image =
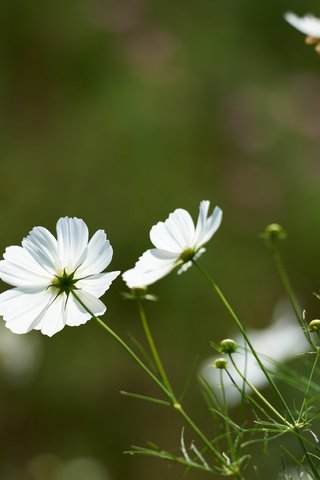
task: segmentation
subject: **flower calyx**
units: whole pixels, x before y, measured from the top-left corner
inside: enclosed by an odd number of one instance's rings
[[[320,329],[320,321],[319,319],[316,319],[312,320],[309,324],[309,329],[313,331],[319,331]]]
[[[217,358],[214,363],[214,367],[218,369],[226,369],[227,367],[227,361],[226,359],[221,357],[222,358]]]
[[[63,274],[59,276],[57,274],[55,277],[52,281],[51,286],[58,289],[59,290],[58,295],[65,293],[68,295],[74,290],[77,290],[76,283],[79,279],[74,279],[75,271],[70,274],[67,273],[65,269],[64,268]]]
[[[220,352],[226,354],[230,354],[234,353],[237,349],[238,348],[238,344],[232,339],[226,338],[228,339],[223,339],[220,343],[219,350]]]
[[[130,300],[141,301],[143,300],[154,301],[154,302],[158,300],[157,296],[152,294],[147,293],[147,287],[141,287],[137,288],[132,288],[130,292],[129,293],[125,292],[122,292],[122,297],[126,300]]]
[[[287,238],[287,235],[285,231],[281,225],[275,223],[271,223],[273,224],[268,225],[265,229],[260,235],[260,237],[264,240],[265,240],[267,246],[272,249],[275,245],[275,243],[279,240],[283,240]]]

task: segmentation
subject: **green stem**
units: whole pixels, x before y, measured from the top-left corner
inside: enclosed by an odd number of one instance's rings
[[[307,450],[302,437],[301,436],[299,429],[292,414],[281,393],[273,380],[265,368],[246,333],[245,329],[234,311],[222,292],[217,285],[203,267],[194,260],[193,259],[193,263],[209,282],[218,295],[220,299],[234,320],[241,332],[260,368],[264,374],[267,380],[277,395],[280,400],[292,423],[293,430],[297,437],[306,457],[308,463],[316,479],[320,478]]]
[[[223,407],[223,412],[225,419],[226,430],[227,440],[231,454],[232,461],[234,461],[235,457],[234,444],[232,440],[231,435],[230,425],[227,419],[228,417],[228,411],[226,395],[224,386],[223,375],[223,369],[220,369],[220,382],[222,395]]]
[[[286,426],[291,428],[293,426],[271,405],[269,402],[256,388],[242,373],[234,361],[232,356],[230,353],[229,356],[233,366],[239,375],[242,379],[259,398]]]
[[[139,310],[142,323],[145,334],[152,354],[156,365],[162,379],[162,380],[170,394],[174,409],[178,411],[193,430],[203,441],[210,450],[218,457],[221,462],[226,463],[222,455],[216,450],[208,439],[196,425],[184,410],[181,404],[177,400],[169,381],[156,347],[151,331],[149,327],[147,319],[141,300],[139,300]]]
[[[167,389],[161,382],[120,337],[105,323],[98,317],[94,315],[92,311],[87,307],[73,289],[72,293],[82,307],[97,321],[99,325],[111,335],[125,350],[143,370],[159,387],[166,395],[171,400],[173,408],[181,415],[189,426],[199,437],[218,460],[226,467],[228,467],[225,459],[218,450],[217,451],[209,440],[197,426],[176,400],[176,398],[172,391]],[[241,475],[235,472],[235,475],[239,480],[243,479]]]
[[[140,359],[122,339],[105,323],[98,317],[94,315],[92,311],[85,305],[76,293],[73,290],[72,293],[77,300],[90,315],[98,322],[100,326],[108,332],[125,350],[144,371],[148,375],[152,378],[152,379],[166,395],[170,397],[170,393],[167,389],[161,382],[153,373]]]
[[[146,315],[141,300],[139,300],[139,311],[142,324],[149,346],[156,365],[159,373],[162,379],[163,383],[166,387],[168,391],[170,391],[172,397],[173,403],[177,402],[176,398],[174,394],[166,373],[157,350],[151,331],[149,327]]]
[[[207,272],[195,261],[193,261],[194,264],[205,277],[207,279],[218,295],[218,296],[234,320],[241,332],[245,340],[258,364],[260,368],[264,374],[268,382],[274,390],[279,398],[283,406],[287,412],[290,416],[292,421],[294,422],[291,412],[278,388],[274,382],[261,361],[250,340],[241,322],[220,289]]]
[[[318,347],[317,349],[316,356],[313,364],[309,379],[307,387],[305,392],[304,397],[300,411],[298,419],[299,422],[301,417],[302,416],[309,393],[309,392],[311,385],[313,376],[315,372],[316,367],[318,362],[320,353],[320,349]]]
[[[285,269],[281,256],[275,242],[270,246],[275,264],[283,287],[287,294],[295,314],[298,321],[310,345],[314,348],[314,345],[308,331],[305,327],[304,321],[300,306],[295,294],[288,276]]]

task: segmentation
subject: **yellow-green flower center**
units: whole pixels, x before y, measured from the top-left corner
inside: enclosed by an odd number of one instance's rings
[[[184,263],[185,263],[192,260],[196,252],[195,251],[193,248],[189,248],[185,250],[180,254],[179,261],[181,261]]]
[[[52,281],[51,285],[59,290],[59,294],[64,293],[68,294],[69,295],[71,291],[76,289],[75,285],[78,280],[74,278],[74,272],[70,274],[67,274],[65,270],[61,276],[56,276]]]

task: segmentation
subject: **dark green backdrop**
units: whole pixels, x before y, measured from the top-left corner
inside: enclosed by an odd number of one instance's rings
[[[282,251],[301,301],[312,318],[320,310],[311,293],[319,287],[318,262],[320,238],[319,206],[320,58],[303,41],[303,37],[281,18],[287,9],[305,13],[299,0],[184,0],[94,0],[44,1],[3,0],[0,5],[0,174],[0,242],[2,252],[7,245],[18,244],[33,226],[42,225],[53,230],[59,216],[78,216],[87,222],[91,232],[104,227],[114,248],[113,270],[129,268],[149,245],[148,234],[150,227],[177,207],[185,207],[196,217],[200,200],[207,198],[224,209],[224,221],[202,260],[228,294],[247,326],[266,327],[282,291],[272,263],[258,235],[268,222],[281,222],[290,235]],[[121,453],[133,444],[144,445],[149,439],[178,453],[182,423],[171,412],[118,395],[121,388],[152,395],[155,389],[118,346],[93,322],[78,328],[66,328],[51,339],[34,332],[25,337],[34,342],[40,352],[33,372],[25,379],[23,374],[13,380],[1,361],[0,398],[0,478],[8,480],[107,480],[106,468],[112,480],[182,479],[183,470],[155,460],[128,457]],[[211,353],[209,342],[233,333],[232,323],[195,270],[180,277],[173,274],[153,287],[161,301],[146,308],[164,360],[178,388],[182,389],[195,358],[203,359]],[[118,279],[104,298],[108,308],[105,318],[121,334],[142,337],[136,307],[120,297],[125,285]],[[201,425],[209,425],[195,380],[186,401]],[[320,15],[319,2],[309,0],[303,7]],[[206,478],[191,472],[189,478]]]

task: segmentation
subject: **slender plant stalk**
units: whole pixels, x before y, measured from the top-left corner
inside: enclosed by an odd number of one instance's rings
[[[295,294],[288,276],[285,269],[283,261],[275,241],[270,247],[272,254],[276,267],[278,273],[283,287],[287,294],[295,314],[300,326],[310,345],[314,348],[314,345],[310,336],[308,330],[306,330],[302,313],[301,308]]]
[[[289,417],[292,423],[292,430],[296,435],[302,448],[308,463],[313,473],[315,479],[320,480],[320,477],[309,453],[306,448],[303,437],[301,436],[299,428],[291,412],[280,391],[261,361],[250,340],[247,335],[246,331],[238,317],[220,289],[203,267],[198,262],[193,259],[192,262],[209,282],[228,311],[234,320],[241,332],[250,349],[260,368],[264,374],[268,382],[277,395]]]
[[[181,404],[177,399],[173,391],[169,381],[155,344],[151,331],[149,327],[147,319],[141,300],[139,302],[139,311],[142,323],[148,343],[156,365],[158,369],[162,379],[167,388],[170,393],[170,397],[172,401],[173,408],[178,411],[188,424],[194,431],[202,440],[205,444],[219,459],[225,465],[225,460],[218,450],[215,449],[212,444],[184,410]]]
[[[307,387],[305,392],[303,401],[301,407],[298,419],[299,422],[301,417],[302,416],[309,393],[312,382],[313,376],[315,372],[316,367],[318,363],[320,354],[320,351],[319,346],[317,349],[315,358],[310,375]]]
[[[277,394],[283,406],[287,412],[290,416],[292,421],[294,422],[291,412],[282,395],[278,388],[261,361],[250,340],[241,322],[231,306],[225,297],[220,289],[203,267],[195,261],[193,259],[193,262],[198,269],[205,277],[207,279],[218,295],[218,296],[232,317],[236,323],[258,364],[260,368],[264,374],[268,382]]]
[[[222,395],[223,407],[223,413],[226,419],[225,420],[225,421],[227,440],[231,454],[232,461],[236,460],[235,459],[235,456],[234,443],[232,440],[231,434],[230,425],[227,419],[228,417],[228,411],[226,395],[224,385],[223,373],[223,369],[220,369],[220,382]]]
[[[150,329],[148,323],[146,315],[141,300],[139,300],[139,311],[142,324],[149,346],[155,363],[164,385],[166,386],[167,390],[171,392],[172,398],[174,398],[174,403],[178,402],[177,401],[174,395],[173,391],[162,363],[159,355]]]
[[[165,386],[153,373],[140,359],[122,339],[105,323],[98,317],[94,315],[92,311],[85,305],[76,293],[73,290],[72,293],[77,300],[90,315],[97,321],[99,325],[111,335],[125,350],[143,370],[160,388],[171,401],[173,407],[184,419],[189,426],[201,439],[209,450],[212,452],[216,459],[220,461],[226,468],[230,468],[222,454],[214,447],[210,441],[194,422],[191,418],[185,411],[180,403],[176,399],[174,393]],[[240,480],[244,480],[240,472],[234,472],[235,477]]]
[[[286,425],[290,428],[291,427],[292,427],[291,423],[286,420],[270,403],[256,388],[242,373],[236,364],[231,354],[229,354],[229,357],[231,361],[233,366],[241,378],[260,399],[264,404],[266,406]]]

